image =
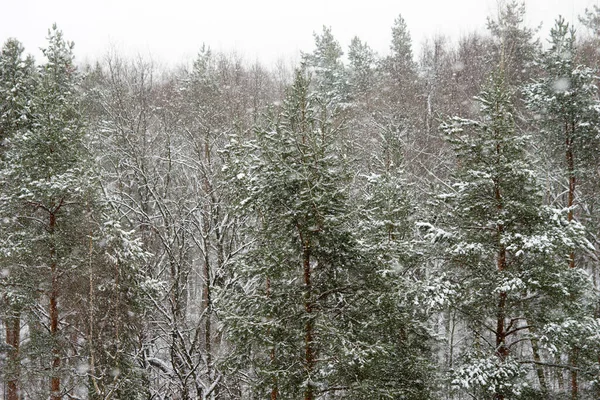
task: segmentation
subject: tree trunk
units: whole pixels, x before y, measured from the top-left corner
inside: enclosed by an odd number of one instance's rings
[[[567,218],[570,223],[574,217],[572,208],[575,201],[575,193],[576,183],[575,168],[573,148],[573,136],[575,129],[574,124],[572,121],[570,127],[568,122],[565,124],[566,136],[566,159],[569,184],[567,204],[569,208]],[[576,360],[577,348],[575,348],[569,356],[570,363],[573,368],[570,373],[571,377],[571,399],[577,399],[578,395],[578,376],[576,368]],[[569,255],[569,268],[575,268],[575,253],[573,250]]]
[[[7,395],[6,400],[19,400],[20,360],[19,362],[20,340],[20,313],[16,312],[6,320],[6,343],[10,348],[8,352],[8,366],[9,378],[7,384]]]
[[[497,310],[497,325],[495,334],[496,338],[496,355],[502,363],[508,356],[509,350],[505,343],[506,339],[506,328],[505,324],[506,312],[506,302],[507,296],[506,292],[500,292],[499,294]],[[498,224],[497,229],[498,250],[496,259],[497,263],[497,271],[500,273],[506,269],[507,263],[507,258],[506,249],[502,242],[502,238],[504,230],[504,224]],[[499,214],[501,214],[503,209],[503,203],[502,194],[500,190],[500,184],[497,179],[494,181],[496,205]],[[504,400],[504,395],[497,391],[494,395],[494,400]],[[500,153],[500,145],[498,144],[495,148],[499,156]]]
[[[568,221],[572,221],[574,217],[572,208],[574,204],[575,199],[575,195],[576,181],[574,159],[573,148],[573,144],[572,131],[570,135],[568,128],[568,123],[566,127],[567,130],[566,149],[566,155],[567,169],[569,185],[568,191],[567,206],[569,209],[567,217]],[[575,265],[575,254],[573,250],[569,256],[569,267],[574,269]]]
[[[311,275],[310,258],[310,245],[307,241],[303,241],[303,263],[305,291],[305,310],[307,314],[305,328],[305,364],[307,380],[307,385],[305,390],[304,399],[307,400],[314,400],[313,385],[310,381],[315,362],[315,358],[313,340],[314,329],[312,311],[313,313],[313,307],[311,295],[312,289]]]
[[[270,399],[273,400],[277,400],[278,394],[278,386],[277,377],[273,375],[273,385],[271,390]],[[266,293],[267,299],[270,299],[271,293],[271,286],[270,279],[271,278],[267,277],[266,282]],[[273,365],[275,361],[275,350],[274,346],[271,350],[270,356],[270,360]],[[271,333],[270,332],[270,326],[267,331],[267,334]]]
[[[60,380],[59,370],[61,362],[60,355],[60,350],[58,342],[58,325],[59,321],[58,308],[59,289],[58,274],[58,268],[56,260],[56,250],[53,243],[51,243],[50,253],[51,265],[51,286],[49,302],[50,331],[53,342],[53,351],[54,357],[52,365],[50,386],[51,394],[51,400],[61,400],[62,396],[60,392]],[[49,230],[50,235],[53,236],[56,224],[56,217],[54,213],[50,213]],[[55,239],[52,236],[51,240]]]
[[[571,399],[574,400],[578,398],[578,374],[576,366],[577,366],[577,362],[578,348],[574,348],[570,356],[570,363],[572,367],[570,372],[571,380]]]
[[[211,322],[211,271],[208,255],[206,254],[204,264],[204,276],[203,299],[205,319],[205,350],[206,354],[207,376],[211,384],[212,382],[212,342],[211,331],[212,327]]]

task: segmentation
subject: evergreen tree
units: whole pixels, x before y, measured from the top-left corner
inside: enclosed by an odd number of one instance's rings
[[[467,120],[456,118],[443,126],[456,152],[458,166],[452,192],[443,196],[449,207],[445,230],[430,233],[447,244],[445,252],[452,283],[461,288],[453,306],[464,318],[465,329],[470,335],[470,346],[466,346],[462,356],[462,366],[456,367],[453,384],[472,391],[474,397],[500,399],[517,398],[528,385],[523,366],[530,361],[527,357],[533,350],[521,347],[524,341],[537,337],[533,327],[559,321],[565,311],[571,312],[589,284],[587,277],[578,270],[569,269],[565,260],[573,248],[587,246],[581,225],[568,219],[566,210],[555,210],[542,206],[541,192],[525,151],[528,138],[516,132],[513,117],[512,97],[501,71],[494,75],[486,89],[480,94],[481,120]]]
[[[35,74],[33,58],[30,56],[23,58],[24,49],[21,43],[15,39],[9,39],[4,43],[0,57],[0,98],[3,101],[0,105],[0,139],[2,147],[6,147],[11,135],[18,131],[27,127],[31,121],[32,105],[34,85],[34,76]]]
[[[525,3],[517,0],[512,0],[501,5],[496,19],[488,18],[487,26],[492,36],[494,47],[491,55],[494,65],[503,64],[508,84],[518,87],[528,81],[534,74],[535,61],[539,55],[541,45],[535,37],[537,31],[528,27],[524,23],[526,12]]]
[[[3,46],[0,55],[0,159],[4,154],[14,137],[28,128],[32,121],[34,81],[35,72],[32,57],[23,58],[24,47],[16,39],[8,39]],[[7,400],[19,400],[21,326],[22,324],[21,314],[26,305],[31,302],[30,292],[23,290],[23,283],[27,281],[27,273],[11,262],[10,240],[8,240],[0,256],[0,268],[2,272],[0,283],[3,294],[0,300],[0,317],[4,322],[6,328],[7,362],[2,374],[7,388]],[[6,226],[10,225],[10,221],[5,220],[0,230]],[[0,190],[5,193],[6,185],[1,183]],[[5,238],[11,237],[9,229]],[[6,220],[10,217],[5,215]]]
[[[540,122],[541,133],[552,158],[561,159],[560,167],[565,173],[568,184],[565,204],[569,209],[569,220],[573,220],[576,202],[577,183],[580,177],[584,181],[596,164],[592,160],[597,159],[596,151],[600,142],[598,131],[600,120],[598,109],[596,78],[592,69],[576,63],[575,33],[561,17],[551,31],[551,48],[544,54],[543,63],[545,76],[527,87],[525,91],[529,107],[535,114]],[[575,266],[574,253],[570,263],[571,267]]]
[[[403,17],[400,15],[394,20],[394,24],[392,28],[392,39],[390,47],[392,53],[386,62],[391,74],[397,78],[395,79],[410,79],[412,74],[414,74],[416,67],[413,57],[411,36],[406,23]]]
[[[119,378],[109,371],[120,367],[125,374],[125,323],[133,324],[135,317],[127,318],[131,303],[139,300],[141,293],[136,289],[139,278],[134,262],[141,255],[139,245],[114,223],[100,204],[97,183],[85,145],[84,122],[80,107],[79,76],[73,64],[72,43],[64,41],[62,33],[54,26],[49,32],[49,45],[43,51],[48,61],[39,68],[35,90],[30,101],[35,105],[28,124],[13,134],[1,170],[3,186],[1,211],[4,222],[2,227],[7,239],[1,243],[2,257],[12,265],[8,278],[11,298],[18,300],[27,316],[27,337],[22,339],[26,344],[21,359],[26,365],[21,392],[25,397],[49,397],[54,400],[62,399],[65,393],[75,394],[72,388],[87,382],[97,389],[105,384],[115,389]],[[112,286],[111,300],[117,300],[111,309],[97,303],[104,296],[93,291],[106,285]],[[98,333],[104,324],[97,322],[102,318],[113,317],[110,326],[105,326],[105,337]],[[101,373],[99,366],[102,361],[114,364]],[[90,388],[90,397],[96,398],[102,395]],[[45,389],[35,383],[50,380]],[[109,339],[106,331],[118,332]]]
[[[341,58],[344,53],[339,43],[333,35],[330,28],[323,26],[323,30],[321,34],[314,33],[315,47],[314,51],[303,55],[303,63],[314,71],[314,77],[311,83],[315,86],[315,90],[320,93],[323,99],[331,103],[331,106],[339,106],[344,104],[348,101],[347,73]]]
[[[412,41],[408,27],[403,17],[399,15],[394,21],[392,28],[392,41],[390,46],[391,54],[380,61],[380,70],[384,73],[379,89],[384,99],[384,118],[391,119],[393,125],[401,126],[400,131],[406,131],[410,134],[414,134],[416,130],[420,127],[416,120],[418,114],[421,110],[419,105],[423,103],[419,98],[419,88],[417,72],[417,66],[413,58]]]
[[[596,246],[595,254],[598,254],[598,240],[594,232],[600,224],[597,195],[599,180],[596,173],[600,160],[596,152],[600,144],[600,137],[598,133],[600,121],[597,81],[594,70],[577,62],[577,51],[575,31],[560,17],[551,31],[551,47],[545,52],[541,64],[544,70],[544,76],[526,87],[525,92],[527,103],[539,122],[539,137],[548,160],[548,169],[563,177],[554,192],[558,193],[568,212],[568,221],[583,220],[590,229],[589,237]],[[580,267],[595,271],[595,262],[589,259],[588,252],[576,252],[574,248],[570,254],[568,263],[571,268]],[[577,360],[583,364],[594,365],[598,360],[590,362],[589,358],[595,359],[594,352],[585,352],[572,343],[569,351],[572,364],[576,364]],[[571,372],[571,389],[574,397],[579,391],[577,366]],[[579,331],[584,332],[591,326],[585,323]],[[575,340],[581,340],[581,337],[571,336]]]
[[[349,65],[349,82],[354,100],[357,102],[363,102],[368,107],[372,96],[376,78],[375,71],[375,64],[376,60],[374,51],[369,47],[367,43],[362,42],[358,37],[354,37],[351,42],[348,53]]]
[[[357,215],[349,201],[350,180],[344,162],[337,153],[338,140],[330,111],[318,97],[308,92],[309,83],[304,71],[300,70],[278,117],[272,117],[268,126],[257,131],[257,139],[248,144],[230,165],[232,176],[249,189],[241,205],[256,216],[256,224],[251,232],[255,240],[248,252],[237,264],[238,292],[229,301],[230,316],[225,320],[230,338],[237,345],[239,365],[251,365],[254,378],[250,384],[258,397],[286,398],[303,396],[306,400],[320,398],[381,398],[401,396],[412,399],[426,398],[427,388],[423,385],[425,373],[423,353],[418,353],[426,343],[418,335],[426,336],[423,332],[408,325],[408,315],[400,310],[391,279],[383,275],[390,265],[371,258],[372,252],[361,250],[360,232],[354,227]],[[372,251],[376,253],[377,239],[372,238]]]

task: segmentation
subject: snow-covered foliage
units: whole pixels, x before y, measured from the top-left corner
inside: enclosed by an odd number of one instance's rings
[[[301,68],[294,73],[282,62],[269,69],[203,46],[194,61],[174,69],[141,57],[131,61],[112,52],[96,64],[77,69],[72,46],[54,26],[41,64],[37,66],[18,41],[9,38],[0,52],[0,394],[7,399],[131,399],[232,400],[302,398],[309,400],[362,399],[599,399],[598,277],[600,211],[600,121],[596,73],[598,37],[579,39],[560,18],[545,52],[526,22],[524,4],[511,0],[488,20],[489,34],[474,33],[454,43],[440,35],[424,43],[416,61],[408,23],[400,15],[392,23],[390,54],[379,56],[358,36],[351,41],[346,57],[329,27],[314,35],[315,48],[302,56]],[[597,33],[597,16],[589,12],[585,21]]]

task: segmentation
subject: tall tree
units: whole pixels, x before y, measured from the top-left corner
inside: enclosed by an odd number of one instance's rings
[[[225,321],[229,336],[238,348],[238,366],[252,366],[250,376],[256,376],[249,383],[258,396],[275,398],[302,397],[307,400],[322,398],[369,398],[380,396],[426,397],[427,389],[418,383],[426,375],[421,368],[425,363],[416,350],[420,346],[410,341],[419,330],[406,328],[406,314],[399,318],[398,304],[386,278],[383,273],[390,265],[380,263],[361,250],[359,235],[353,224],[357,214],[349,200],[351,181],[344,162],[336,150],[340,145],[334,118],[320,96],[309,93],[309,82],[304,70],[299,70],[280,114],[271,117],[268,124],[257,131],[257,139],[238,148],[236,157],[230,164],[232,180],[247,189],[239,205],[256,217],[251,236],[255,239],[247,254],[236,264],[237,292],[227,301],[231,308]],[[390,233],[374,222],[382,236],[395,234],[396,227]],[[394,368],[405,370],[408,375],[395,376]]]
[[[461,294],[453,306],[464,316],[465,326],[471,342],[463,354],[464,364],[456,369],[454,383],[460,387],[472,389],[474,397],[501,399],[517,397],[526,386],[523,365],[531,361],[524,357],[529,351],[518,351],[523,340],[534,336],[533,327],[561,317],[550,310],[569,309],[590,281],[578,271],[571,269],[563,261],[573,246],[586,246],[582,227],[574,221],[569,221],[564,210],[553,210],[542,206],[542,198],[525,150],[527,138],[516,131],[513,118],[512,96],[501,71],[495,74],[480,96],[481,117],[478,121],[457,118],[443,126],[456,152],[458,165],[452,192],[444,196],[449,206],[446,232],[436,231],[433,236],[447,240],[446,255],[453,283],[459,285]],[[556,294],[557,284],[564,290]]]
[[[23,58],[24,47],[16,39],[8,39],[3,45],[0,58],[0,159],[4,155],[15,135],[21,134],[31,126],[33,110],[34,83],[35,73],[33,59],[29,57]],[[7,366],[3,375],[7,388],[7,400],[19,400],[20,370],[21,314],[27,303],[32,302],[31,293],[23,289],[22,281],[27,281],[25,272],[11,261],[11,240],[3,246],[0,267],[3,272],[3,278],[0,282],[3,289],[3,295],[0,301],[0,308],[6,331],[6,344],[9,348],[7,352]],[[6,194],[7,185],[3,184],[0,188]],[[6,238],[10,238],[10,227],[6,232]]]
[[[358,37],[354,37],[351,42],[348,52],[349,68],[349,81],[350,89],[354,101],[364,103],[367,108],[369,107],[370,99],[374,94],[373,92],[376,78],[375,69],[376,63],[376,59],[374,51],[370,48],[368,44],[361,41]]]
[[[575,31],[560,17],[551,31],[550,48],[546,51],[542,60],[545,75],[528,86],[525,91],[528,105],[538,118],[540,129],[540,137],[550,161],[548,165],[562,177],[555,192],[567,194],[561,199],[568,211],[568,221],[583,219],[591,227],[597,227],[599,222],[597,192],[599,180],[596,173],[600,160],[597,155],[597,149],[600,144],[598,133],[600,121],[597,81],[594,70],[577,62],[577,53]],[[595,257],[590,258],[586,252],[571,251],[568,262],[571,269],[578,266],[595,271],[593,258],[597,258],[599,241],[596,235],[592,234],[590,238],[596,246]],[[575,364],[571,373],[571,385],[572,397],[577,397],[579,389],[577,369],[576,365],[579,351],[576,346],[570,349],[571,364]]]
[[[73,257],[74,223],[84,214],[89,176],[84,162],[83,131],[82,120],[78,105],[77,76],[73,63],[72,44],[65,41],[60,31],[54,26],[49,32],[49,45],[43,51],[48,61],[39,70],[39,81],[34,98],[36,112],[30,129],[14,137],[13,144],[6,155],[6,167],[3,171],[6,180],[12,182],[8,190],[7,205],[17,214],[15,236],[22,240],[31,240],[29,244],[35,251],[23,248],[30,268],[39,268],[39,275],[44,279],[39,283],[48,302],[48,338],[52,354],[50,369],[50,396],[53,400],[62,398],[61,383],[61,364],[64,356],[63,335],[61,336],[60,299],[64,292],[63,286],[72,276],[71,264],[79,264]]]

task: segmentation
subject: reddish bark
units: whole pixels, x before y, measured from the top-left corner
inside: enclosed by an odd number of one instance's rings
[[[273,385],[270,396],[271,400],[277,400],[278,394],[278,386],[277,377],[273,375],[272,382],[273,380]],[[266,282],[266,294],[267,298],[270,298],[271,294],[271,284],[270,279],[271,278],[267,277]],[[271,350],[270,357],[271,363],[275,363],[275,350],[273,347]],[[270,332],[270,328],[268,328],[267,333],[268,335]]]
[[[61,362],[60,357],[60,350],[57,342],[58,340],[58,325],[59,320],[58,311],[59,284],[58,279],[58,273],[56,259],[56,252],[53,244],[51,244],[50,254],[51,264],[51,287],[49,301],[50,332],[53,340],[53,351],[54,357],[52,365],[52,373],[50,382],[51,400],[61,400],[62,396],[60,393],[60,378],[58,370],[60,367]],[[51,236],[54,232],[56,224],[56,218],[55,213],[50,213],[49,230]]]
[[[19,400],[19,387],[20,367],[19,362],[20,340],[20,318],[19,314],[16,314],[7,319],[6,324],[6,342],[10,349],[8,353],[8,364],[10,368],[10,372],[9,379],[7,383],[7,400]]]
[[[507,296],[506,292],[500,292],[499,295],[497,310],[497,325],[495,334],[496,338],[496,354],[501,362],[505,360],[509,354],[509,350],[506,344],[506,328],[505,324],[506,312],[506,302]],[[502,242],[502,238],[504,230],[504,226],[501,222],[497,227],[498,250],[497,255],[497,269],[500,273],[506,269],[507,261],[506,248]],[[503,209],[503,200],[500,188],[500,184],[498,180],[494,180],[496,207],[500,216]],[[497,392],[493,395],[495,400],[504,400],[504,394]],[[501,149],[498,143],[496,147],[497,154],[500,155]]]
[[[303,242],[303,259],[304,281],[306,293],[305,302],[305,310],[307,314],[307,318],[305,326],[305,363],[307,376],[310,378],[315,364],[315,357],[313,343],[313,334],[314,329],[312,315],[313,307],[311,299],[312,285],[311,278],[310,255],[310,244],[307,242]],[[310,382],[307,385],[304,396],[304,400],[313,400],[314,398],[313,388]]]

